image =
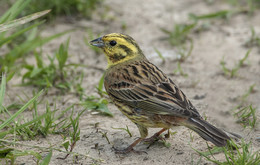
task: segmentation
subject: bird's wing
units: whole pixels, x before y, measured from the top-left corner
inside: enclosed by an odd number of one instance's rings
[[[164,115],[170,115],[184,117],[199,117],[200,115],[183,93],[169,78],[167,82],[159,82],[155,84],[147,83],[142,83],[132,84],[126,81],[121,80],[121,82],[116,83],[109,87],[107,89],[108,94],[112,96],[116,100],[121,102],[131,107],[139,113],[151,114],[151,115],[155,114]]]

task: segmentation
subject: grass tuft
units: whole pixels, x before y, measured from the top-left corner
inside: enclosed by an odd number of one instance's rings
[[[26,64],[22,66],[28,71],[23,75],[22,80],[22,85],[27,86],[34,86],[39,88],[40,89],[45,88],[49,88],[53,87],[60,90],[63,93],[74,90],[81,98],[83,94],[83,90],[81,86],[83,75],[79,75],[75,74],[73,70],[71,70],[71,67],[75,68],[82,65],[78,64],[67,64],[68,59],[69,55],[68,52],[69,42],[69,38],[65,44],[61,44],[58,50],[54,56],[48,56],[49,63],[50,64],[46,65],[42,57],[42,53],[35,52],[34,55],[36,62],[36,66],[31,64]]]
[[[218,165],[255,165],[260,164],[260,154],[259,150],[257,151],[253,151],[252,148],[251,143],[245,143],[243,140],[242,143],[240,146],[235,143],[236,142],[230,141],[226,147],[214,147],[211,149],[208,145],[208,151],[204,152],[197,150],[193,148],[198,154],[206,159],[211,162]],[[214,154],[222,152],[223,152],[225,157],[225,159],[224,161],[220,161],[215,158],[214,155]]]
[[[161,31],[168,35],[166,38],[170,43],[173,46],[179,46],[183,44],[188,40],[192,40],[191,39],[189,36],[189,35],[191,31],[196,25],[196,23],[192,23],[194,24],[175,24],[175,25],[172,31],[166,30],[168,29],[161,28]]]
[[[252,50],[248,50],[244,57],[238,61],[238,62],[234,67],[230,69],[226,67],[226,63],[224,57],[222,59],[220,63],[223,73],[228,77],[232,78],[238,75],[237,74],[237,73],[240,68],[245,66],[245,62],[247,59],[251,51]]]
[[[92,96],[91,97],[87,97],[85,101],[80,104],[85,107],[88,110],[93,110],[101,114],[106,115],[112,117],[113,117],[113,115],[109,110],[107,106],[108,104],[108,100],[104,98],[99,98]]]
[[[158,56],[162,61],[162,63],[165,63],[165,59],[161,52],[156,48],[154,46],[154,51],[156,52]]]
[[[127,125],[126,124],[126,128],[115,128],[111,127],[114,129],[117,129],[126,131],[128,133],[129,137],[132,137],[132,134],[129,129]]]
[[[249,105],[249,106],[237,109],[234,113],[234,116],[238,118],[237,122],[240,123],[245,129],[248,125],[251,128],[255,128],[257,121],[256,108],[253,108],[252,105]]]
[[[85,17],[90,19],[93,13],[97,7],[101,5],[103,0],[77,0],[73,1],[69,0],[46,0],[42,1],[34,0],[30,0],[30,5],[27,9],[22,12],[22,15],[27,15],[36,12],[45,10],[50,9],[52,10],[51,14],[48,15],[47,19],[52,19],[58,16],[66,15],[67,16],[77,15],[80,14]],[[14,1],[9,0],[8,0],[10,5]]]
[[[244,45],[245,46],[248,48],[257,47],[260,49],[260,37],[256,35],[255,30],[252,26],[251,29],[251,35],[249,39],[248,40]]]
[[[189,14],[190,19],[194,20],[196,22],[200,20],[211,19],[222,18],[226,19],[229,18],[232,13],[231,11],[227,10],[221,10],[219,11],[207,14],[206,14],[201,15]]]

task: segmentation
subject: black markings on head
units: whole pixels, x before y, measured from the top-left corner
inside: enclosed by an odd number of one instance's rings
[[[110,56],[109,55],[109,59],[113,62],[119,61],[125,58],[127,56],[123,56],[125,55],[115,53],[114,55]]]
[[[132,54],[133,51],[131,49],[124,45],[119,45],[118,47],[124,50],[128,56],[129,55]]]

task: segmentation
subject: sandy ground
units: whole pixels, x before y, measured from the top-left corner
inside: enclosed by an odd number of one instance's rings
[[[113,32],[122,32],[131,35],[139,44],[148,58],[155,63],[176,82],[197,108],[201,114],[205,114],[211,123],[226,130],[244,135],[247,141],[252,140],[255,151],[260,145],[255,139],[260,133],[259,127],[252,131],[245,129],[237,123],[230,110],[240,104],[238,98],[246,92],[252,84],[256,84],[256,91],[249,96],[248,100],[254,107],[258,107],[257,112],[259,117],[260,99],[260,56],[258,48],[253,48],[248,60],[248,65],[239,70],[238,77],[230,79],[223,75],[220,64],[221,58],[225,56],[227,67],[231,67],[244,56],[248,49],[242,45],[250,38],[250,26],[255,27],[256,32],[260,33],[260,14],[258,10],[252,18],[245,14],[239,14],[231,17],[228,21],[219,19],[211,22],[210,29],[197,33],[190,35],[194,42],[194,48],[190,57],[182,65],[184,71],[188,76],[173,75],[173,70],[177,68],[176,57],[176,48],[172,47],[167,41],[160,39],[166,36],[160,29],[162,27],[170,30],[175,24],[187,22],[189,13],[203,14],[220,10],[232,8],[228,4],[221,1],[210,5],[203,1],[191,0],[179,1],[166,0],[162,1],[152,0],[141,1],[137,0],[126,1],[114,0],[104,0],[107,10],[103,21],[97,13],[92,20],[72,20],[68,18],[58,20],[48,26],[41,35],[46,36],[72,28],[77,30],[44,46],[43,50],[48,54],[52,54],[58,47],[63,42],[70,36],[70,62],[77,62],[105,69],[106,61],[103,55],[97,55],[84,44],[83,37],[87,36],[86,29],[91,27],[95,34],[101,33],[101,35]],[[207,147],[205,141],[196,134],[183,127],[172,128],[171,132],[178,131],[166,141],[172,145],[168,148],[159,142],[153,145],[148,149],[146,144],[139,144],[136,149],[148,152],[141,154],[132,153],[125,155],[119,155],[115,154],[112,147],[124,148],[140,135],[135,125],[118,111],[112,104],[108,107],[115,116],[112,118],[85,112],[80,119],[81,134],[74,151],[83,154],[88,154],[93,157],[103,159],[103,164],[148,164],[153,165],[176,164],[211,164],[199,156],[190,146],[205,152]],[[85,73],[84,84],[86,95],[96,95],[95,88],[103,72],[89,67],[81,70]],[[94,162],[89,158],[69,156],[65,161],[56,158],[63,157],[65,153],[54,152],[50,164],[90,164]],[[51,135],[46,138],[40,138],[26,143],[44,146],[63,142],[59,135]],[[31,94],[32,89],[25,87],[8,88],[8,101],[10,101],[22,90]],[[62,109],[79,100],[74,95],[63,95],[58,101],[66,103],[57,108]],[[166,56],[166,63],[162,64],[154,50],[154,46]],[[127,125],[134,136],[130,138],[125,131],[112,128],[122,128]],[[34,164],[34,160],[19,158],[17,162],[28,164]],[[224,154],[219,154],[215,157],[220,160],[224,159]],[[111,144],[101,134],[106,132]],[[159,129],[150,129],[150,136]],[[121,28],[123,23],[127,26],[126,31]],[[190,134],[195,138],[191,141]],[[78,111],[82,110],[82,107],[78,107]],[[205,96],[200,99],[196,96]],[[95,123],[99,123],[96,129]]]

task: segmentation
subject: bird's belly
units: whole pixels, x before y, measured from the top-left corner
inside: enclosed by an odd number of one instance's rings
[[[146,127],[159,128],[169,128],[173,126],[175,124],[169,123],[154,115],[153,116],[149,115],[141,114],[136,113],[133,109],[128,106],[122,104],[117,102],[115,104],[122,113],[130,119],[133,123],[141,125]]]

